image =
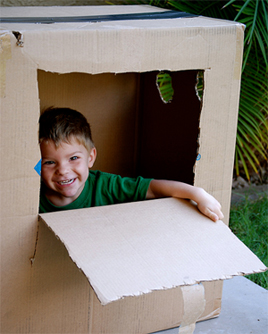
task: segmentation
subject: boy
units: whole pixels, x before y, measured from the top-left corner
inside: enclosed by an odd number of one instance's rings
[[[84,116],[77,111],[67,108],[49,108],[43,112],[40,118],[39,140],[42,159],[41,176],[42,180],[39,213],[82,208],[126,202],[166,197],[173,197],[190,199],[196,202],[199,210],[213,221],[223,218],[220,205],[217,200],[202,189],[181,182],[173,181],[138,178],[122,178],[121,176],[90,170],[93,166],[96,158],[97,152],[92,140],[90,126]]]

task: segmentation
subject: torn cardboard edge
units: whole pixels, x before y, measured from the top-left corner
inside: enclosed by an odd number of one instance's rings
[[[66,16],[60,17],[12,17],[0,18],[0,23],[28,23],[45,24],[58,23],[81,22],[97,22],[112,21],[135,20],[145,20],[168,19],[186,18],[198,16],[193,14],[172,10],[166,10],[162,12],[140,13],[135,14],[131,13],[125,14],[97,15],[91,16],[70,16],[64,17]]]
[[[226,279],[235,276],[265,271],[267,268],[231,231],[222,221],[214,223],[203,215],[188,201],[171,198],[154,200],[61,212],[49,213],[40,215],[41,219],[64,245],[71,259],[84,274],[93,288],[98,298],[103,305],[130,296],[137,296],[157,290],[170,289],[178,286],[193,285],[201,282]]]

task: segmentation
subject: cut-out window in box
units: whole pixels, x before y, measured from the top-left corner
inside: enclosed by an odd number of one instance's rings
[[[140,175],[146,177],[173,179],[193,184],[194,180],[193,168],[196,162],[198,151],[199,122],[201,107],[201,102],[196,93],[197,70],[172,72],[171,76],[174,93],[171,103],[163,103],[156,84],[157,71],[142,73],[129,73],[115,74],[111,73],[97,74],[76,73],[60,74],[38,70],[38,77],[39,93],[41,109],[52,106],[57,107],[68,107],[78,110],[86,116],[92,128],[93,139],[97,149],[97,159],[93,168],[107,172],[119,174],[123,176],[135,176]]]

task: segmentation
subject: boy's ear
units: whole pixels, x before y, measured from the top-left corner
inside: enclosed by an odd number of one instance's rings
[[[92,168],[96,159],[97,153],[97,152],[95,147],[91,149],[89,156],[88,163],[88,167],[91,168]]]

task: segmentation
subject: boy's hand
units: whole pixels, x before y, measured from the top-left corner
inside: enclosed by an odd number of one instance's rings
[[[202,213],[215,222],[220,219],[221,219],[225,218],[221,210],[221,206],[219,202],[212,196],[205,191],[205,190],[201,188],[197,188],[197,198],[194,200],[197,202],[197,206],[200,212]]]
[[[193,200],[193,201],[197,203],[197,206],[201,213],[205,215],[215,222],[220,219],[224,218],[223,214],[221,210],[221,205],[214,197],[207,193],[204,189],[176,181],[160,180],[151,180],[146,196],[146,199],[149,199],[165,197],[173,197]]]

